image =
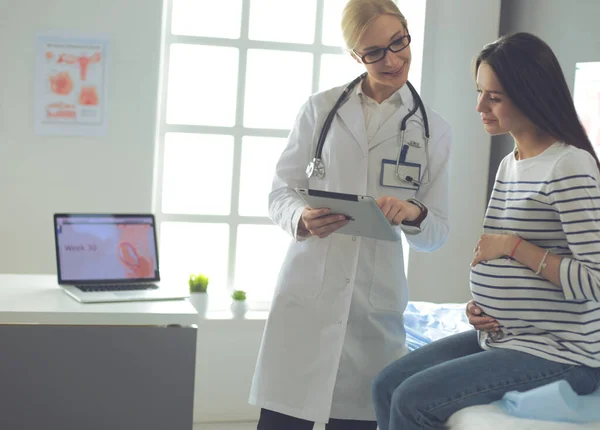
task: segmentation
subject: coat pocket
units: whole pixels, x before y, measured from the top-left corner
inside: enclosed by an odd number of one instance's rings
[[[291,244],[282,266],[278,277],[276,290],[281,294],[290,294],[297,297],[315,299],[321,294],[326,262],[330,244],[331,236],[323,239],[313,238],[300,242],[295,242]]]
[[[369,296],[369,300],[373,308],[380,310],[395,311],[402,312],[406,305],[407,301],[406,277],[404,271],[403,253],[401,242],[377,241],[375,249],[375,255],[373,279],[370,290]]]

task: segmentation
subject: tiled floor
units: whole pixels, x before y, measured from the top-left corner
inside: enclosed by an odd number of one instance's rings
[[[220,423],[218,424],[195,424],[193,430],[256,430],[256,423]],[[314,430],[324,430],[324,426],[318,424],[314,426]]]

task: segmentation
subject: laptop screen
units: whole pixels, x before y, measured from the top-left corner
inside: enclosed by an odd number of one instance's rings
[[[54,219],[58,276],[59,283],[116,282],[156,281],[160,279],[159,274],[154,215],[95,215],[55,214]]]

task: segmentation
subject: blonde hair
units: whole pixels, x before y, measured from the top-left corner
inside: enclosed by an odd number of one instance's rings
[[[406,19],[393,0],[349,0],[345,6],[343,11],[341,23],[343,36],[347,49],[354,50],[365,30],[373,20],[382,15],[391,15],[397,17],[405,28],[408,29]]]

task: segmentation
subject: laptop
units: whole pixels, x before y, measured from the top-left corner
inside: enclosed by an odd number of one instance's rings
[[[58,284],[70,296],[82,303],[120,302],[127,301],[181,299],[190,296],[186,289],[172,291],[159,287],[160,276],[155,223],[153,214],[54,214],[54,223]]]

